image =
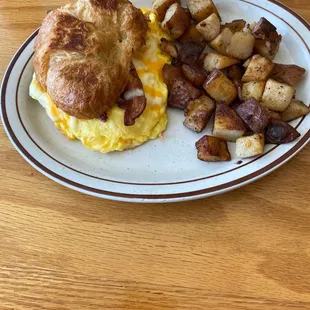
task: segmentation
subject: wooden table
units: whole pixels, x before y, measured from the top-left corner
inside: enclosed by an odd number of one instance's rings
[[[309,192],[310,148],[306,147],[301,153],[283,167],[261,180],[233,192],[204,200],[166,205],[131,204],[108,201],[85,196],[54,183],[36,171],[20,157],[8,140],[1,124],[0,147],[0,171],[1,175],[0,200],[0,310],[123,309],[144,309],[148,310],[177,309],[310,309],[310,196]],[[62,4],[61,0],[44,1],[40,0],[0,0],[0,80],[12,55],[28,35],[39,25],[47,10]],[[285,0],[285,2],[310,21],[310,9],[309,0]]]

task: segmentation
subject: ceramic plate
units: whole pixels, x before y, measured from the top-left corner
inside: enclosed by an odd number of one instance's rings
[[[233,143],[228,144],[233,157],[231,162],[219,163],[205,163],[196,159],[195,142],[202,136],[212,131],[210,125],[200,136],[188,130],[182,124],[184,116],[181,111],[169,110],[169,124],[163,139],[151,141],[133,150],[105,155],[88,150],[78,141],[70,142],[56,129],[41,106],[29,97],[28,90],[33,71],[32,66],[34,41],[37,34],[37,30],[27,40],[18,51],[11,62],[4,77],[1,93],[1,103],[2,119],[9,138],[21,155],[34,167],[49,178],[74,190],[99,197],[117,200],[137,202],[168,202],[195,199],[218,194],[240,187],[266,175],[286,162],[306,145],[310,137],[310,115],[291,123],[302,134],[298,140],[289,144],[279,146],[267,145],[264,156],[240,161],[234,157],[235,147]],[[310,83],[310,47],[310,25],[298,15],[283,5],[273,0],[215,0],[224,22],[242,18],[249,22],[257,21],[263,16],[276,25],[284,40],[275,61],[282,63],[294,63],[307,69],[307,73],[297,88],[298,99],[308,103],[310,99],[309,87]],[[151,7],[151,1],[140,0],[133,3],[139,7]]]

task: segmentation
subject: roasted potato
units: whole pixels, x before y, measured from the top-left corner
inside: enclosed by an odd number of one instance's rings
[[[182,69],[173,65],[165,64],[162,70],[164,82],[165,82],[169,91],[170,91],[173,84],[177,79],[185,79]]]
[[[237,97],[238,95],[238,91],[235,85],[220,71],[216,69],[209,75],[203,86],[203,87],[210,96],[218,102],[223,101],[228,105],[234,101]]]
[[[200,88],[202,87],[205,80],[206,80],[207,76],[206,72],[200,68],[199,68],[196,66],[190,66],[186,64],[185,63],[182,67],[182,70],[185,76],[195,87]]]
[[[173,3],[168,9],[165,15],[165,17],[161,25],[164,31],[165,31],[170,34],[170,35],[172,39],[176,39],[182,36],[190,26],[190,19],[184,8],[183,8],[177,3]]]
[[[235,111],[228,106],[224,103],[217,103],[216,108],[214,122],[213,132],[213,136],[220,138],[224,140],[234,142],[240,137],[244,135],[246,129],[242,121]]]
[[[262,98],[262,105],[270,110],[282,112],[286,109],[291,102],[293,97],[295,94],[295,89],[290,86],[289,85],[280,83],[272,79],[269,79],[266,84],[264,92]]]
[[[233,21],[229,23],[224,23],[226,24],[222,25],[222,29],[228,29],[233,33],[238,32],[243,30],[246,25],[246,21],[242,20],[243,19],[239,19],[237,20],[233,20]]]
[[[309,107],[308,107],[301,101],[294,99],[293,99],[287,108],[281,115],[281,120],[286,122],[291,121],[300,117],[307,115],[309,112]]]
[[[231,39],[226,51],[227,55],[238,59],[244,60],[248,58],[252,55],[254,46],[255,40],[254,36],[250,33],[242,32],[238,32],[234,33]]]
[[[181,44],[184,44],[189,42],[194,43],[202,47],[206,46],[205,45],[205,41],[204,38],[200,32],[196,29],[196,25],[192,24],[186,32],[178,39]]]
[[[262,133],[268,124],[270,120],[270,115],[268,111],[260,105],[260,104],[257,100],[253,99],[250,99],[245,102],[239,105],[236,110],[237,113],[243,121],[250,129],[252,131],[255,133]]]
[[[274,118],[275,119],[281,120],[281,114],[278,112],[270,110],[267,109],[270,116],[270,119]]]
[[[265,87],[265,82],[263,81],[255,81],[251,82],[248,82],[243,84],[242,87],[242,97],[244,101],[253,98],[259,101],[261,100]]]
[[[255,42],[254,51],[264,57],[270,60],[273,60],[275,57],[279,49],[282,38],[283,37],[279,36],[277,41],[272,42],[263,40],[256,39]]]
[[[263,16],[255,25],[252,32],[255,38],[258,39],[270,41],[273,39],[275,31],[276,32],[277,32],[277,28],[265,18]]]
[[[241,137],[236,141],[236,154],[238,158],[248,158],[260,155],[264,153],[264,135],[263,133],[260,133],[249,136]]]
[[[208,53],[205,58],[203,67],[207,72],[211,72],[215,69],[219,69],[220,70],[231,66],[240,62],[238,59],[233,58],[214,53]]]
[[[266,141],[266,143],[277,144],[282,144],[289,143],[297,139],[300,135],[297,130],[287,123],[279,120],[273,119],[272,119],[270,123],[266,129],[265,137]]]
[[[242,82],[262,81],[266,81],[271,73],[273,69],[273,63],[269,60],[259,55],[254,55],[249,62],[245,73],[242,78]]]
[[[196,141],[196,147],[198,151],[198,155],[197,156],[200,160],[208,162],[228,161],[232,160],[228,149],[227,142],[221,139],[215,137],[209,136],[205,135],[207,136],[202,137],[197,143]]]
[[[201,94],[199,89],[195,88],[191,83],[183,79],[178,79],[174,81],[174,82],[169,93],[168,100],[168,105],[171,107],[178,108],[183,110],[186,106],[188,102],[196,99],[200,97]]]
[[[220,21],[218,16],[214,13],[207,18],[202,21],[198,24],[196,25],[196,29],[202,34],[204,38],[207,42],[211,41],[217,37],[220,33]]]
[[[212,47],[214,50],[223,55],[226,55],[226,51],[232,37],[233,36],[233,32],[228,28],[224,28],[220,34],[213,40],[208,43],[210,47]]]
[[[168,39],[162,38],[161,37],[160,49],[166,54],[174,58],[177,58],[178,54],[178,50],[176,45],[171,41],[166,40]]]
[[[195,43],[189,42],[187,43],[186,43],[179,48],[178,56],[178,60],[183,63],[191,66],[195,65],[195,64],[197,61],[203,50],[203,48]]]
[[[153,10],[157,16],[159,21],[161,22],[164,20],[166,12],[171,5],[175,3],[179,3],[179,1],[177,0],[155,0],[152,5]]]
[[[275,64],[273,69],[271,73],[271,78],[278,81],[278,82],[285,83],[291,86],[295,86],[300,80],[305,73],[306,71],[305,69],[296,65]]]
[[[221,17],[220,16],[215,5],[214,4],[212,0],[189,0],[187,3],[188,8],[191,14],[193,19],[199,22],[205,19],[214,13],[218,15],[219,19]]]
[[[206,96],[202,96],[194,101],[190,101],[186,106],[185,110],[185,114],[186,118],[183,124],[188,128],[191,130],[199,133],[203,131],[207,125],[208,122],[211,116],[215,109],[215,102],[210,98]]]
[[[242,77],[244,73],[245,72],[243,67],[239,65],[234,65],[230,67],[229,68],[227,73],[227,77],[232,80],[235,81],[241,81]]]

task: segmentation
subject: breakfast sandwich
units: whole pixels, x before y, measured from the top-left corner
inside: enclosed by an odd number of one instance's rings
[[[170,61],[170,57],[161,53],[160,47],[161,39],[169,36],[162,31],[156,15],[149,11],[137,9],[128,0],[76,0],[61,8],[50,12],[44,20],[35,43],[34,73],[30,88],[30,96],[39,101],[57,128],[70,140],[78,139],[88,148],[102,152],[121,151],[135,147],[151,139],[155,139],[166,129],[167,123],[166,109],[168,92],[161,73],[163,65]]]

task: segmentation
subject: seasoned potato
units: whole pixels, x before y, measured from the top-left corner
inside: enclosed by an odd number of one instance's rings
[[[203,50],[203,48],[195,43],[189,42],[187,43],[186,43],[179,48],[178,55],[178,60],[183,63],[191,66],[195,65],[195,64],[197,61]]]
[[[242,82],[261,81],[266,81],[271,73],[273,68],[273,63],[269,60],[259,55],[254,55],[249,62],[245,73],[242,78]]]
[[[162,25],[163,30],[169,33],[172,39],[176,39],[182,36],[189,27],[190,25],[190,19],[184,8],[183,8],[177,3],[175,3],[169,7],[167,11],[164,19],[161,25]]]
[[[168,105],[175,108],[184,109],[189,101],[195,100],[195,99],[199,98],[201,94],[199,89],[195,88],[191,83],[185,80],[181,79],[176,79],[171,88],[171,90],[168,97]]]
[[[250,33],[240,32],[236,32],[232,37],[226,51],[229,56],[239,59],[244,60],[248,58],[252,55],[254,46],[255,40],[254,36]]]
[[[281,115],[281,117],[282,121],[286,121],[287,122],[306,115],[309,113],[309,107],[308,107],[301,101],[294,99],[293,99],[287,108]]]
[[[240,137],[244,135],[246,129],[242,121],[235,111],[228,106],[224,103],[217,103],[216,107],[214,123],[213,132],[213,136],[220,138],[224,140],[234,142]]]
[[[200,32],[196,29],[196,25],[192,24],[188,30],[179,38],[179,42],[182,44],[188,43],[189,42],[194,43],[198,45],[203,47],[205,46],[205,42],[204,38]]]
[[[236,151],[237,157],[242,158],[248,158],[260,155],[264,153],[264,135],[263,133],[260,133],[244,137],[240,137],[236,142]]]
[[[260,104],[257,100],[253,99],[250,99],[245,102],[239,105],[236,110],[237,114],[240,116],[243,121],[249,128],[251,130],[255,133],[262,133],[268,124],[270,119],[270,115],[268,111],[260,105]]]
[[[198,155],[197,156],[200,160],[208,162],[228,161],[232,160],[228,149],[227,142],[221,139],[215,137],[209,136],[205,135],[207,136],[202,137],[197,143],[196,141],[196,147],[198,151]]]
[[[232,37],[233,36],[233,32],[228,28],[224,28],[220,34],[213,40],[208,43],[210,47],[212,47],[214,50],[223,55],[226,55],[226,51]]]
[[[185,77],[182,71],[182,69],[173,65],[165,64],[162,69],[164,82],[165,82],[169,91],[170,91],[173,84],[177,79],[185,79]]]
[[[199,22],[205,19],[214,13],[218,15],[219,19],[221,17],[220,16],[215,5],[214,4],[212,0],[189,0],[187,4],[189,10],[192,16],[192,18]]]
[[[207,125],[208,122],[211,116],[215,109],[215,102],[210,98],[206,96],[202,96],[194,101],[190,101],[187,105],[185,109],[185,114],[186,118],[183,124],[188,128],[191,130],[199,133],[203,131]]]
[[[207,93],[214,99],[218,102],[223,101],[228,105],[236,99],[238,95],[238,92],[236,86],[220,71],[216,69],[209,76],[205,82],[203,86]]]
[[[230,79],[234,81],[241,81],[242,77],[244,73],[244,68],[242,66],[238,65],[233,65],[228,69],[227,76]]]
[[[162,52],[169,55],[174,58],[177,58],[178,54],[178,50],[176,46],[172,41],[168,41],[167,39],[163,38],[161,38],[160,49],[161,47]]]
[[[277,144],[282,144],[289,143],[297,139],[300,135],[297,130],[287,123],[276,119],[272,119],[270,123],[266,129],[266,143]]]
[[[224,29],[228,29],[233,33],[238,32],[243,30],[246,25],[246,21],[242,20],[243,19],[239,19],[237,20],[233,20],[233,21],[229,23],[225,23],[222,27]]]
[[[255,42],[254,49],[255,53],[257,53],[266,58],[270,60],[273,60],[275,57],[279,49],[282,38],[281,36],[278,36],[277,40],[272,42],[269,41],[256,39]]]
[[[259,101],[261,100],[265,87],[265,82],[263,81],[256,81],[252,82],[244,83],[242,86],[242,96],[243,100],[247,100],[253,98]]]
[[[164,20],[166,12],[171,5],[175,3],[179,3],[179,1],[177,0],[155,0],[152,5],[153,10],[157,16],[159,21],[161,22]]]
[[[221,55],[214,53],[208,53],[205,58],[203,67],[207,72],[211,72],[215,69],[219,69],[220,70],[231,66],[240,62],[238,59],[233,58]]]
[[[278,81],[278,82],[285,83],[291,86],[295,86],[300,80],[305,73],[306,71],[305,69],[296,65],[275,64],[273,70],[271,74],[271,78],[272,78]]]
[[[206,72],[200,68],[199,68],[195,66],[190,66],[185,64],[182,66],[182,70],[185,76],[195,87],[200,88],[202,87],[205,80],[206,80],[207,76]]]
[[[196,29],[203,35],[205,40],[208,42],[216,38],[220,33],[220,21],[218,16],[214,13],[207,18],[202,21],[198,24],[196,25]]]
[[[278,112],[270,110],[267,109],[270,116],[270,119],[274,118],[275,119],[281,120],[281,114]]]
[[[273,39],[275,31],[276,32],[277,32],[277,28],[266,19],[267,18],[262,17],[259,22],[256,23],[254,27],[252,32],[255,38],[269,41]]]
[[[266,84],[264,92],[262,98],[262,105],[270,110],[282,112],[286,109],[292,100],[293,97],[295,93],[295,89],[290,86],[289,85],[280,83],[272,79],[269,79]]]

